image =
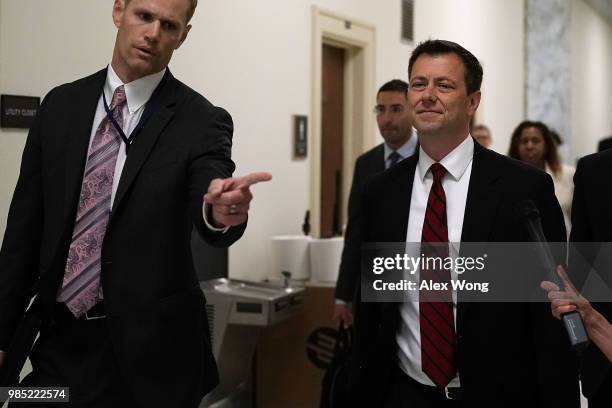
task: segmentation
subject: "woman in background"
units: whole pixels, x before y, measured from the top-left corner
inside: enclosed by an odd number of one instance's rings
[[[550,130],[544,123],[537,121],[522,121],[514,131],[512,137],[508,155],[513,158],[523,161],[539,168],[548,173],[553,179],[556,196],[560,204],[564,214],[566,229],[569,234],[570,226],[570,215],[573,192],[573,176],[575,171],[574,167],[562,163],[558,153],[557,146],[552,137]]]

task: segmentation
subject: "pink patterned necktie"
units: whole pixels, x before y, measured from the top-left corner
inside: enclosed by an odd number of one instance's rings
[[[61,289],[58,298],[60,302],[65,302],[70,311],[77,317],[83,315],[97,303],[100,289],[101,257],[102,246],[110,213],[110,203],[116,162],[122,139],[107,115],[103,119],[96,131],[89,151],[82,184],[74,229]],[[123,127],[123,107],[126,102],[124,86],[120,86],[115,90],[111,103],[110,109],[117,124]]]

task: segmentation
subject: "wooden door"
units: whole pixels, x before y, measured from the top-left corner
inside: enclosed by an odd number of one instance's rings
[[[322,56],[322,93],[321,110],[322,114],[321,131],[321,187],[320,226],[321,238],[327,238],[340,234],[341,230],[342,183],[344,114],[344,87],[345,53],[344,49],[324,44]]]

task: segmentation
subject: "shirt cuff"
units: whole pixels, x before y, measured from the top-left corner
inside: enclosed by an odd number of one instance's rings
[[[351,302],[347,302],[341,299],[335,299],[335,304],[338,305],[345,305]]]
[[[208,215],[211,210],[211,206],[208,204],[204,203],[202,209],[204,222],[208,229],[214,232],[222,233],[223,234],[227,232],[230,227],[228,226],[220,228],[214,227],[208,220]]]

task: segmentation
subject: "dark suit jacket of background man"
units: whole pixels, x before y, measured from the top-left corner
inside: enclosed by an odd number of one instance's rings
[[[609,252],[612,241],[612,190],[612,149],[603,152],[590,155],[579,160],[574,179],[575,186],[572,209],[572,228],[570,236],[571,246],[580,251],[580,255],[570,251],[570,266],[569,270],[576,285],[580,290],[585,274],[581,277],[578,268],[582,268],[581,262],[584,258],[589,265],[596,261],[602,264],[601,268],[596,265],[602,279],[612,289],[612,256]],[[612,403],[611,389],[600,389],[607,375],[609,382],[612,375],[612,364],[595,345],[591,344],[588,349],[584,352],[582,362],[582,390],[587,398],[595,397],[598,392],[604,392]],[[594,307],[606,317],[608,321],[612,321],[612,303],[593,303]],[[604,242],[606,246],[605,253],[601,253],[597,244]],[[597,243],[583,245],[580,243]]]
[[[103,245],[101,279],[110,334],[121,371],[125,373],[134,394],[144,406],[171,406],[173,401],[188,399],[197,400],[217,383],[218,377],[209,342],[208,325],[204,309],[204,300],[192,262],[190,239],[193,224],[208,242],[216,246],[228,246],[241,236],[246,225],[229,229],[225,234],[213,233],[205,227],[202,216],[203,196],[213,178],[230,177],[235,167],[231,159],[232,120],[228,114],[176,79],[168,71],[160,84],[157,108],[131,146],[119,182]],[[105,69],[88,77],[58,87],[49,92],[41,105],[35,125],[30,130],[23,155],[20,174],[11,205],[0,258],[0,348],[5,350],[26,306],[28,289],[36,282],[44,310],[52,310],[63,275],[72,234],[94,115],[106,78]],[[150,100],[146,109],[153,108]]]
[[[599,141],[598,146],[598,152],[604,151],[605,150],[612,149],[612,136],[610,136]]]
[[[348,202],[348,218],[349,220],[360,216],[359,203],[359,198],[363,190],[364,185],[375,175],[385,171],[384,142],[359,156],[355,163],[352,184]],[[351,269],[349,259],[355,256],[359,256],[360,247],[360,243],[356,243],[356,235],[349,229],[351,224],[349,222],[345,235],[345,240],[335,292],[335,298],[348,302],[353,302],[356,291],[356,283],[359,279],[359,269]]]
[[[552,317],[548,303],[467,303],[460,300],[457,309],[457,364],[466,407],[579,407],[577,365],[569,351],[569,343],[560,323]],[[486,149],[474,142],[474,155],[462,231],[461,242],[520,242],[529,240],[521,222],[517,221],[515,206],[519,200],[532,199],[541,212],[543,226],[549,241],[565,242],[565,230],[562,213],[554,194],[552,180],[544,172]],[[386,387],[390,382],[392,370],[398,362],[396,336],[400,324],[399,303],[360,303],[355,324],[356,333],[352,361],[351,395],[363,406],[382,406]],[[419,154],[405,160],[371,180],[365,187],[362,199],[363,215],[360,226],[363,242],[405,242],[406,238],[413,180]],[[352,259],[353,267],[359,268],[359,259]]]

